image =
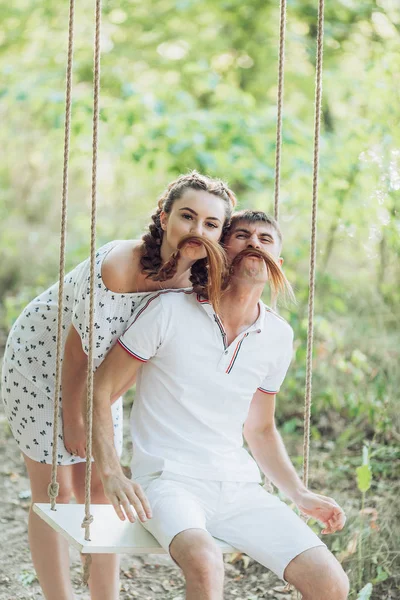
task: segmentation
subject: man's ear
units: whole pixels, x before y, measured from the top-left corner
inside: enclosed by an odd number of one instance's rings
[[[168,216],[169,216],[165,211],[161,211],[160,216],[160,222],[162,230],[165,231],[167,227],[168,220]]]

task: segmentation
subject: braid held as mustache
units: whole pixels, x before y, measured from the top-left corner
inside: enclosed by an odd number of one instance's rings
[[[202,269],[205,273],[206,277],[202,277],[203,281],[200,284],[200,278],[191,276],[190,280],[192,281],[194,291],[208,298],[217,313],[219,306],[223,281],[226,276],[227,268],[226,254],[220,245],[200,236],[190,234],[183,237],[178,244],[177,249],[171,256],[168,261],[161,266],[157,274],[151,277],[152,280],[163,282],[169,280],[176,274],[178,263],[181,257],[181,252],[188,243],[193,242],[198,242],[206,249],[207,257],[195,262],[203,262]]]
[[[263,260],[266,266],[268,274],[268,281],[270,285],[273,299],[277,299],[279,295],[283,295],[285,299],[294,301],[295,297],[291,286],[283,272],[280,265],[272,254],[266,251],[254,248],[247,248],[240,252],[233,260],[230,266],[228,274],[225,277],[223,283],[223,290],[227,289],[238,265],[247,256],[256,256]]]

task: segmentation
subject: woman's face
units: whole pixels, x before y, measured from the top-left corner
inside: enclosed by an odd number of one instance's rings
[[[169,214],[162,212],[160,216],[161,225],[164,232],[162,247],[166,254],[173,253],[182,237],[189,234],[194,234],[206,237],[213,241],[218,242],[221,236],[223,226],[225,222],[225,203],[223,199],[202,190],[196,190],[189,188],[183,194],[181,198],[175,201]],[[182,255],[191,260],[198,260],[206,257],[206,252],[203,246],[195,243],[186,245],[182,250]]]

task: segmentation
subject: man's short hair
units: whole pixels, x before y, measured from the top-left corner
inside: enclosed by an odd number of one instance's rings
[[[236,227],[239,222],[252,223],[265,223],[271,226],[276,231],[280,244],[282,248],[283,238],[278,222],[273,217],[262,211],[253,210],[249,209],[245,209],[234,213],[230,221],[229,225],[226,229],[223,236],[222,243],[226,242]]]

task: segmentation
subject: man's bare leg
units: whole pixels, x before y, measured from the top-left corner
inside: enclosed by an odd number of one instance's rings
[[[186,582],[186,600],[222,600],[223,596],[224,574],[224,566],[222,554],[211,535],[205,531],[200,529],[189,529],[178,534],[173,540],[170,546],[170,553],[173,558],[181,568],[184,574]]]
[[[304,600],[347,600],[349,589],[349,582],[346,574],[337,560],[326,547],[320,546],[321,547],[312,548],[302,553],[292,560],[286,568],[284,573],[285,579],[296,587],[301,593]]]

